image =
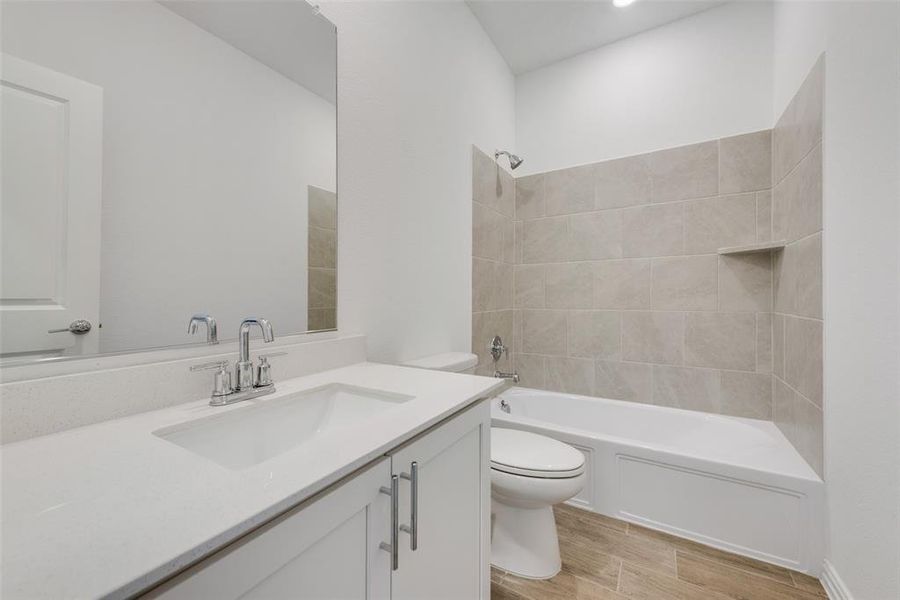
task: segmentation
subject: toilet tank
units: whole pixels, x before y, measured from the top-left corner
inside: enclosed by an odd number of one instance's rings
[[[478,362],[478,358],[475,354],[462,352],[450,352],[439,354],[427,356],[403,363],[403,366],[451,372],[468,373],[472,373]]]

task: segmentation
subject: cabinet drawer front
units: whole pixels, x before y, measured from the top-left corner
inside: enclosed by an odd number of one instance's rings
[[[390,593],[388,554],[378,549],[378,544],[389,537],[388,497],[378,491],[390,478],[390,460],[383,459],[365,471],[318,497],[306,502],[220,551],[146,594],[145,598],[184,599],[213,598],[220,600],[231,598],[349,599],[388,598]]]

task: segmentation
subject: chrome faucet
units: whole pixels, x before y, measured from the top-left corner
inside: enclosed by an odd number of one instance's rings
[[[515,384],[519,383],[519,375],[515,370],[510,373],[504,372],[497,368],[499,361],[503,355],[508,355],[509,348],[504,345],[500,335],[495,335],[491,341],[489,348],[495,367],[494,377],[511,380]]]
[[[252,361],[250,357],[249,340],[251,327],[255,325],[259,326],[262,332],[263,338],[265,343],[269,343],[275,340],[272,327],[268,320],[259,318],[248,318],[242,321],[239,331],[239,359],[235,366],[235,391],[239,391],[245,389],[253,388],[255,383],[254,378],[254,370]]]
[[[188,329],[188,334],[193,335],[197,333],[200,324],[206,324],[207,342],[209,345],[218,344],[217,333],[217,326],[215,318],[206,313],[193,314],[189,322]]]
[[[282,352],[260,356],[260,364],[254,373],[254,364],[250,358],[249,337],[252,326],[258,325],[262,332],[263,338],[266,343],[274,341],[273,329],[267,319],[249,318],[242,321],[239,331],[239,360],[235,363],[233,387],[231,374],[227,369],[228,361],[218,361],[191,366],[191,371],[216,369],[215,384],[211,395],[210,406],[222,406],[243,400],[247,400],[275,392],[268,358],[287,354]],[[213,329],[215,324],[213,319]]]

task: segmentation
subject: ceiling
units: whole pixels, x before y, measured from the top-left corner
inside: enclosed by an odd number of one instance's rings
[[[526,72],[711,8],[725,3],[724,0],[638,0],[628,7],[616,8],[610,0],[576,1],[564,0],[467,0],[468,5],[515,74]]]
[[[334,26],[325,18],[316,14],[306,2],[287,2],[276,0],[251,0],[219,2],[200,0],[162,0],[162,4],[179,15],[316,94],[334,104],[336,100],[336,36]]]

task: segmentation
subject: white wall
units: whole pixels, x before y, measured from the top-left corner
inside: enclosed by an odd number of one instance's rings
[[[240,318],[253,315],[270,318],[278,334],[306,331],[307,184],[334,190],[335,172],[334,106],[155,2],[5,2],[3,8],[3,51],[99,85],[104,89],[104,123],[101,312],[101,352],[199,341],[185,333],[188,318],[193,312],[208,311],[218,319],[221,338],[235,338]]]
[[[468,351],[471,337],[471,269],[472,143],[487,151],[514,145],[514,83],[512,74],[468,8],[461,2],[340,2],[322,4],[323,13],[337,25],[339,44],[339,202],[338,317],[340,330],[367,334],[371,359],[395,362],[447,350]]]
[[[516,79],[517,152],[526,159],[516,175],[562,168],[769,128],[773,123],[771,100],[772,86],[771,4],[760,2],[738,2],[727,4],[522,75]]]
[[[827,560],[854,600],[881,600],[900,597],[900,241],[900,57],[900,5],[894,2],[785,2],[777,4],[774,15],[774,111],[779,115],[821,52],[825,52],[825,87],[823,145],[825,374],[824,378],[825,474],[829,515]]]

